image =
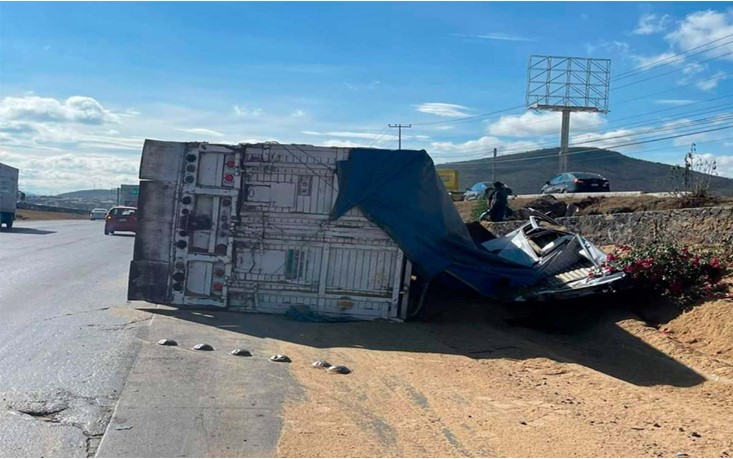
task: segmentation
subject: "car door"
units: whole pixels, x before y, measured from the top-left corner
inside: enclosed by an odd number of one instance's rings
[[[550,178],[549,182],[545,185],[545,193],[552,193],[557,192],[557,186],[560,175]]]
[[[560,174],[555,181],[554,190],[555,193],[562,193],[563,191],[567,191],[568,181],[568,174]]]

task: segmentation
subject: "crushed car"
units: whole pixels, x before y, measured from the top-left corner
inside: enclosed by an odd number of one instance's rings
[[[479,243],[484,249],[504,260],[533,269],[538,273],[538,280],[532,286],[518,290],[512,301],[539,301],[568,299],[609,292],[623,287],[625,273],[612,270],[605,265],[606,254],[581,235],[572,232],[547,215],[534,211],[526,223],[502,237],[498,237]]]

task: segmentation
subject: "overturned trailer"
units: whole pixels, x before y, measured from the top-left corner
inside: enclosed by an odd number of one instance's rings
[[[595,266],[602,255],[584,239],[561,233],[553,251],[543,245],[535,257],[521,246],[523,237],[530,249],[542,241],[532,236],[531,228],[481,245],[474,242],[449,198],[429,156],[423,151],[323,147],[271,143],[226,145],[192,142],[166,142],[146,140],[141,159],[138,227],[128,289],[128,298],[175,306],[210,307],[253,312],[282,313],[297,305],[324,317],[344,317],[360,319],[403,319],[408,316],[410,284],[415,274],[424,281],[446,273],[488,297],[522,300],[544,297],[559,290],[590,291],[575,279],[560,286],[559,276],[571,268],[576,271],[584,259]],[[557,256],[566,250],[577,256]],[[407,186],[415,193],[399,193]]]

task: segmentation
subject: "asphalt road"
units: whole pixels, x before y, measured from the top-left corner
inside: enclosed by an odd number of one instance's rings
[[[298,397],[298,388],[285,365],[270,362],[266,357],[279,352],[276,344],[255,334],[238,332],[231,328],[235,320],[247,320],[240,314],[212,312],[179,311],[142,302],[126,302],[129,263],[133,254],[134,236],[124,233],[108,236],[103,235],[103,222],[79,221],[17,222],[12,231],[0,231],[0,457],[208,457],[212,456],[265,457],[274,455],[282,426],[281,407],[288,397]],[[232,357],[228,351],[237,347],[252,350],[253,358]],[[216,352],[194,352],[190,348],[201,341],[214,345]],[[179,340],[179,347],[155,345],[162,336]]]
[[[103,236],[103,221],[58,221],[28,222],[16,221],[15,229],[0,233],[0,456],[35,456],[84,457],[93,455],[107,425],[139,346],[139,337],[151,315],[136,311],[126,301],[127,270],[132,256],[134,237],[130,235]]]

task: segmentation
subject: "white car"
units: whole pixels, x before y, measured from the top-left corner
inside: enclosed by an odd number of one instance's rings
[[[93,220],[101,219],[105,219],[107,213],[107,209],[98,208],[91,210],[90,216],[90,220],[95,221]]]

